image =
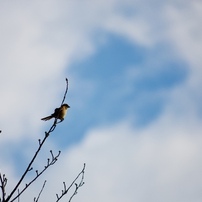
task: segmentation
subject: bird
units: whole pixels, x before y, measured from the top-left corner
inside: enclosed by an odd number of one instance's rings
[[[60,107],[55,109],[53,114],[52,114],[49,116],[43,118],[40,120],[46,121],[51,119],[54,118],[57,120],[58,119],[60,119],[60,123],[61,122],[63,121],[66,114],[68,108],[69,108],[71,107],[67,104],[62,104]]]

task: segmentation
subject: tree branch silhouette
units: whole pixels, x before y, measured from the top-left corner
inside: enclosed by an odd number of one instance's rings
[[[45,180],[41,189],[39,193],[37,198],[34,198],[34,202],[38,202],[39,198],[40,198],[41,194],[42,193],[44,188],[47,181]]]
[[[62,190],[62,194],[59,196],[60,195],[56,194],[57,199],[56,202],[58,202],[63,196],[67,194],[71,187],[74,185],[76,186],[75,189],[74,193],[72,195],[69,200],[69,202],[70,202],[73,197],[77,194],[77,190],[82,186],[84,185],[84,181],[85,167],[85,162],[82,170],[73,181],[68,188],[66,188],[66,184],[67,183],[63,182],[64,188]],[[81,176],[82,176],[80,181],[78,185],[76,182],[80,175]]]
[[[51,166],[55,164],[57,160],[61,153],[61,151],[59,151],[57,155],[52,154],[54,153],[50,149],[51,158],[47,158],[47,163],[41,171],[36,170],[36,175],[29,183],[25,184],[24,188],[20,191],[19,187],[22,183],[25,177],[33,168],[32,166],[42,147],[50,135],[55,129],[58,123],[60,123],[61,122],[57,122],[58,117],[55,117],[55,119],[53,123],[49,129],[48,132],[46,130],[44,138],[41,140],[40,138],[38,141],[39,144],[37,149],[35,153],[21,177],[8,196],[6,198],[6,191],[7,179],[5,175],[0,173],[0,188],[2,193],[2,197],[0,197],[0,202],[12,202],[16,200],[20,201],[20,197],[27,189],[30,185],[34,182]],[[59,198],[62,198],[69,190],[78,178],[81,174],[82,176],[82,180],[76,188],[75,192],[76,192],[78,188],[84,184],[83,181],[84,176],[85,164],[84,165],[83,170],[80,172],[68,189],[66,189],[66,184],[62,196]],[[68,91],[68,80],[66,77],[66,87],[64,95],[62,100],[61,105],[63,104],[66,98],[66,95]],[[37,198],[34,198],[34,202],[38,202],[40,196],[45,186],[46,181],[45,181],[41,190]]]
[[[30,182],[26,184],[24,188],[19,192],[17,196],[16,196],[11,200],[9,201],[12,202],[17,198],[31,185],[40,175],[44,173],[44,171],[45,171],[52,165],[57,161],[57,159],[59,156],[61,152],[59,150],[59,152],[55,157],[53,154],[51,150],[50,149],[51,156],[52,154],[52,159],[50,160],[51,159],[47,159],[47,164],[42,171],[38,172],[38,170],[36,170],[36,175]]]
[[[55,130],[57,122],[56,124],[55,120],[53,124],[50,128],[48,132],[45,132],[45,136],[42,141],[39,138],[39,146],[33,157],[30,162],[22,176],[10,194],[5,200],[5,202],[8,202],[16,191],[22,182],[26,175],[31,169],[32,171],[32,167],[31,167],[37,156],[41,149],[41,148],[52,131],[53,132]],[[26,186],[25,187],[21,193],[20,191],[20,194],[28,188],[30,184],[38,178],[49,166],[47,167],[39,174]],[[15,200],[18,196],[18,195],[11,200],[11,202]]]
[[[68,79],[66,77],[65,81],[66,79],[66,88],[63,99],[61,103],[61,106],[63,104],[66,98],[66,95],[68,91]]]
[[[0,202],[5,200],[5,198],[6,194],[5,189],[7,182],[7,178],[6,178],[4,173],[2,177],[1,173],[0,172],[0,177],[1,187],[0,185],[2,192],[2,201],[0,198]]]

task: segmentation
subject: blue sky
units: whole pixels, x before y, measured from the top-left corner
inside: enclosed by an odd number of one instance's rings
[[[133,122],[136,127],[143,127],[158,118],[165,106],[167,101],[166,97],[166,93],[163,95],[158,95],[158,91],[168,91],[184,81],[188,75],[187,64],[180,59],[175,58],[175,56],[170,55],[161,61],[148,64],[147,63],[148,58],[153,56],[157,58],[161,58],[165,57],[167,51],[164,46],[164,44],[160,45],[155,49],[148,49],[131,43],[121,37],[115,35],[113,36],[110,35],[106,40],[104,44],[100,45],[95,53],[86,59],[82,59],[71,64],[67,74],[77,77],[78,80],[86,80],[92,84],[93,92],[85,98],[83,101],[82,94],[88,93],[89,89],[82,88],[75,92],[77,93],[70,92],[69,97],[73,96],[75,99],[82,100],[83,104],[82,108],[75,108],[74,103],[72,103],[71,115],[72,119],[68,121],[73,129],[72,135],[74,137],[73,141],[76,140],[75,135],[80,139],[83,135],[85,131],[91,127],[107,124],[111,124],[124,119],[125,117],[130,116]],[[74,127],[75,122],[80,122],[80,127]],[[139,76],[132,76],[137,72]],[[63,142],[63,139],[58,140]]]
[[[39,1],[29,2],[22,0],[18,2],[0,2],[0,19],[1,31],[0,35],[1,71],[0,88],[1,92],[0,141],[0,172],[5,173],[9,179],[8,190],[12,187],[19,177],[25,166],[34,153],[38,143],[38,138],[42,139],[46,130],[51,126],[52,122],[42,122],[40,118],[52,113],[61,102],[65,88],[65,78],[69,78],[69,89],[67,94],[66,101],[71,107],[68,112],[66,118],[50,136],[34,166],[35,170],[42,167],[46,164],[50,149],[56,153],[60,149],[62,153],[56,165],[50,169],[46,173],[27,193],[21,200],[27,200],[37,195],[39,184],[42,184],[44,179],[48,179],[47,187],[44,191],[42,200],[52,201],[56,192],[60,192],[63,180],[68,182],[81,170],[84,161],[87,165],[85,179],[86,183],[74,199],[74,201],[107,202],[131,201],[152,202],[160,201],[185,202],[197,202],[202,200],[200,176],[202,167],[201,154],[201,99],[201,83],[202,65],[201,59],[202,33],[201,25],[202,11],[202,5],[200,1],[162,1],[158,0],[149,2],[143,1],[120,0],[96,1],[86,0],[82,1]]]

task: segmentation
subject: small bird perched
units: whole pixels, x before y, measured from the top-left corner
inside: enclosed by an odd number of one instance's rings
[[[62,120],[59,122],[62,122],[63,121],[66,114],[68,108],[69,108],[71,107],[67,104],[62,104],[60,108],[56,108],[54,112],[54,113],[49,116],[45,117],[40,120],[42,120],[46,121],[51,119],[53,118]]]

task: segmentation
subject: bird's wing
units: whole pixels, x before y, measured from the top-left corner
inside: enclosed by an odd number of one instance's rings
[[[57,117],[59,112],[60,112],[60,108],[56,108],[54,111],[54,114],[53,112],[52,116]]]

